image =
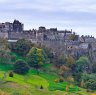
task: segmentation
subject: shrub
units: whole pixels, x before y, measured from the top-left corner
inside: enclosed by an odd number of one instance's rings
[[[9,77],[13,77],[13,72],[10,72],[9,75]]]
[[[20,74],[24,74],[28,73],[29,69],[29,68],[26,62],[22,60],[17,60],[15,64],[14,65],[14,72]]]
[[[55,79],[54,82],[57,83],[59,82],[59,79]]]
[[[71,76],[70,75],[67,79],[68,82],[73,83],[74,83],[74,78]]]
[[[43,89],[43,86],[41,84],[40,89]]]
[[[85,84],[86,88],[93,90],[96,90],[96,80],[93,80],[92,79],[88,80]]]
[[[64,81],[63,77],[60,77],[59,82],[63,82]]]
[[[69,89],[68,85],[67,87],[66,85],[66,91],[70,90]]]

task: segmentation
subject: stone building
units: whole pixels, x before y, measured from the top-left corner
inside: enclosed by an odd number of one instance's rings
[[[7,38],[8,40],[8,32],[0,32],[0,38]]]
[[[0,32],[6,32],[13,31],[13,27],[12,23],[8,22],[4,22],[6,23],[0,23]]]
[[[18,20],[14,20],[13,25],[13,31],[16,32],[23,32],[24,28],[24,25],[20,22]]]
[[[94,58],[92,59],[96,60],[96,39],[94,37],[90,36],[83,36],[79,37],[79,35],[74,34],[72,31],[68,30],[58,30],[57,28],[53,28],[47,29],[46,28],[42,26],[37,30],[36,29],[30,30],[24,30],[23,27],[24,25],[20,22],[18,20],[14,20],[14,22],[12,23],[8,22],[2,23],[0,23],[0,37],[3,38],[8,38],[8,41],[11,42],[15,42],[20,39],[24,38],[25,39],[31,40],[34,43],[40,43],[40,45],[44,45],[48,47],[53,49],[54,52],[57,52],[58,51],[65,54],[67,55],[65,56],[70,55],[75,56],[76,58],[80,58],[79,57],[84,55],[85,56],[89,56],[89,58]],[[74,35],[73,36],[75,35],[79,38],[75,40],[70,39],[70,36]]]

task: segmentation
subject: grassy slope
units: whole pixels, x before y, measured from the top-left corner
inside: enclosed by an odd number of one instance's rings
[[[49,92],[48,87],[52,88],[50,87],[54,88],[53,87],[57,88],[61,88],[66,87],[64,86],[68,83],[61,83],[63,84],[58,83],[54,83],[54,80],[57,76],[53,74],[48,74],[43,72],[38,75],[37,76],[36,70],[33,69],[31,70],[30,71],[27,75],[23,76],[22,75],[14,74],[14,77],[12,78],[11,79],[8,75],[8,71],[9,69],[7,66],[8,70],[5,70],[5,68],[7,68],[3,66],[5,65],[1,66],[0,67],[2,67],[4,70],[1,70],[0,73],[0,78],[2,78],[3,77],[5,72],[7,72],[6,76],[7,76],[3,81],[0,81],[0,89],[5,92],[7,92],[13,95],[88,95],[84,89],[81,90],[81,92],[75,91],[77,92],[72,93],[71,91],[69,92],[62,91],[58,90],[54,91],[50,91]],[[42,90],[40,90],[40,86],[42,85],[45,88]]]
[[[0,89],[7,92],[12,94],[13,95],[18,95],[15,93],[21,93],[21,95],[71,95],[73,94],[70,92],[60,91],[48,91],[47,86],[48,88],[49,83],[43,78],[36,75],[26,76],[23,76],[15,74],[14,77],[15,78],[12,78],[8,77],[8,73],[7,76],[7,77],[4,81],[0,86]],[[83,94],[74,94],[72,95],[89,95],[87,93],[86,94],[84,90]],[[40,86],[43,85],[44,89],[42,90],[40,90]],[[0,76],[3,76],[3,73],[5,72],[0,72]],[[75,92],[78,93],[80,92]],[[26,78],[27,77],[27,80]]]
[[[91,95],[89,94],[83,89],[79,88],[80,91],[78,91],[78,87],[74,86],[69,89],[71,91],[66,92],[65,89],[66,85],[68,85],[68,83],[67,82],[59,83],[55,83],[54,81],[58,76],[52,72],[50,72],[48,71],[51,67],[51,65],[45,65],[44,68],[48,70],[47,71],[49,72],[40,71],[39,75],[38,75],[36,70],[34,69],[30,70],[28,74],[24,76],[16,74],[15,73],[13,78],[10,78],[8,75],[9,72],[12,68],[12,66],[8,65],[4,66],[6,65],[0,65],[0,77],[2,80],[2,76],[3,78],[5,71],[7,74],[6,73],[7,77],[2,81],[0,81],[0,87],[1,91],[0,92],[3,93],[5,92],[6,93],[6,92],[11,94],[12,95]],[[16,60],[21,58],[21,59],[23,58],[16,55]],[[40,87],[42,85],[44,89],[41,90]],[[0,94],[0,95],[4,95],[2,94]],[[6,95],[7,95],[7,94],[3,94]],[[62,90],[64,91],[61,91]]]

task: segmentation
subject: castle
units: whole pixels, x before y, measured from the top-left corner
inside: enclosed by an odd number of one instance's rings
[[[58,30],[57,28],[53,28],[47,29],[45,27],[41,26],[38,30],[34,29],[30,30],[24,30],[24,24],[23,24],[17,20],[14,20],[13,23],[8,22],[2,23],[0,23],[0,37],[3,38],[7,38],[9,42],[16,42],[18,40],[23,38],[26,39],[30,40],[34,43],[38,43],[42,45],[47,45],[45,46],[50,47],[54,49],[54,52],[58,51],[57,50],[58,48],[59,52],[62,52],[66,54],[66,55],[70,55],[69,54],[73,56],[78,57],[82,55],[83,53],[83,55],[87,55],[91,56],[91,60],[95,60],[96,61],[95,57],[96,57],[94,53],[96,53],[96,39],[94,37],[90,36],[86,36],[82,35],[81,37],[71,30]]]

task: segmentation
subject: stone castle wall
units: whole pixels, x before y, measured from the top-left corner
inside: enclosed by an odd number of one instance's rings
[[[31,39],[35,40],[36,39],[36,35],[32,32],[27,33],[29,32],[9,32],[8,35],[8,39],[14,40],[23,39],[21,38],[28,39],[33,40]]]
[[[0,32],[0,38],[8,38],[8,32]]]

